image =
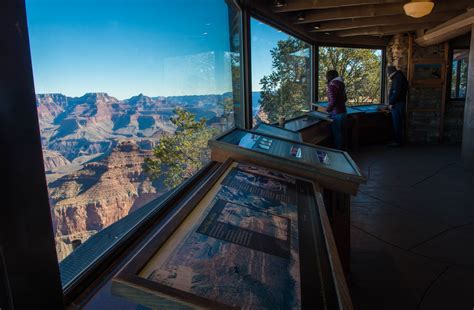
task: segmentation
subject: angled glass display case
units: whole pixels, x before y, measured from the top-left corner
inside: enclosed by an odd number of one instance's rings
[[[355,107],[346,106],[347,114],[348,115],[355,115],[365,113],[365,111],[360,110]],[[328,102],[322,102],[322,101],[320,102],[315,103],[317,104],[313,104],[313,108],[314,106],[319,112],[324,111],[328,106]]]
[[[174,210],[160,229],[113,280],[112,289],[114,294],[144,306],[179,309],[198,308],[225,309],[271,309],[278,305],[285,309],[349,309],[350,302],[344,299],[347,289],[320,190],[317,184],[291,175],[243,162],[227,160],[201,187],[190,193]]]
[[[304,141],[302,139],[301,133],[289,129],[280,127],[275,125],[272,125],[264,123],[260,123],[255,126],[252,130],[258,133],[266,134],[278,137],[285,139],[294,140],[300,142]]]
[[[249,160],[254,163],[315,180],[324,187],[351,194],[356,194],[359,185],[367,180],[347,152],[337,150],[281,138],[266,134],[236,128],[229,131],[214,140],[209,140],[209,145],[212,151],[211,159],[222,162],[229,158]]]
[[[325,140],[326,142],[330,136],[330,126],[333,120],[329,116],[327,113],[316,111],[311,111],[305,113],[302,115],[289,119],[285,120],[284,124],[284,128],[290,130],[300,133],[302,138],[302,141],[313,144],[324,144]]]

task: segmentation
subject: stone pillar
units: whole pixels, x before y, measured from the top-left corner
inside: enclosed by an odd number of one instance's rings
[[[465,105],[464,116],[463,135],[462,150],[462,154],[463,162],[466,167],[474,169],[474,24],[471,28],[470,54],[469,57],[468,80],[468,84],[467,88]]]

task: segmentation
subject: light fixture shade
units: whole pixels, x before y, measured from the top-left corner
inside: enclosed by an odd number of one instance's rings
[[[406,14],[407,15],[416,18],[420,18],[429,14],[430,14],[434,6],[434,3],[429,1],[423,0],[412,0],[412,2],[410,2],[404,5],[404,10]]]
[[[278,8],[280,8],[284,6],[285,5],[285,1],[283,0],[275,0],[274,2],[274,6]]]

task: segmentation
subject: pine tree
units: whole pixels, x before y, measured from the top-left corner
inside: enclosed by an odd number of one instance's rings
[[[164,176],[164,183],[167,187],[171,188],[175,187],[196,173],[209,159],[210,155],[210,151],[207,146],[207,142],[216,134],[217,129],[207,126],[205,117],[197,121],[194,114],[181,108],[175,110],[175,116],[171,118],[171,121],[177,128],[174,134],[168,135],[161,138],[158,144],[153,150],[153,157],[145,160],[145,170],[150,174],[152,178],[156,178],[162,175]]]
[[[318,92],[320,101],[326,101],[326,79],[325,75],[328,70],[336,70],[344,80],[346,87],[346,91],[349,105],[356,105],[376,103],[380,103],[381,87],[381,57],[380,50],[356,48],[326,47],[320,47],[319,52],[319,79]]]
[[[309,45],[300,40],[291,37],[286,40],[282,40],[278,42],[276,47],[271,51],[273,72],[269,75],[263,77],[260,81],[262,88],[260,102],[260,109],[270,122],[276,122],[281,115],[286,118],[290,118],[301,114],[301,110],[308,109],[310,101],[310,52]]]

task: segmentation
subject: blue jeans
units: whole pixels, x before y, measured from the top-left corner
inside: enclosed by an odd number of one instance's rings
[[[333,120],[331,126],[334,142],[334,148],[342,150],[344,146],[344,132],[346,116],[346,113],[339,113],[341,114],[337,114],[330,116]]]
[[[403,144],[404,140],[404,132],[405,114],[406,104],[402,102],[399,102],[394,105],[393,106],[391,111],[394,136],[394,140],[396,143]]]

